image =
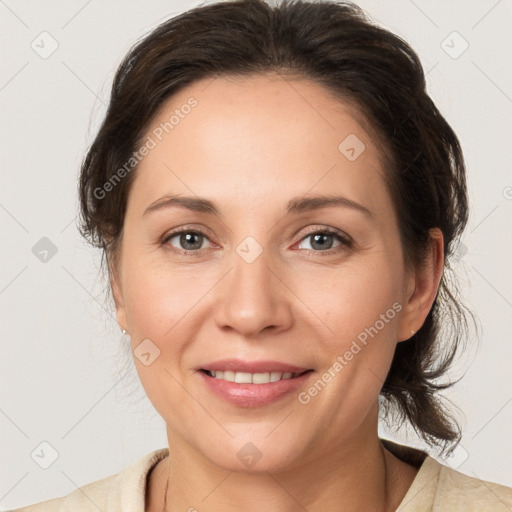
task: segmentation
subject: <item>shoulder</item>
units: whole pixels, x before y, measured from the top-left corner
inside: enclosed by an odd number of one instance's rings
[[[402,445],[400,448],[408,452],[410,462],[419,469],[416,476],[396,512],[488,512],[512,512],[512,488],[467,475],[439,462],[424,452],[423,462],[417,463],[420,459],[418,450],[411,449]],[[416,457],[413,462],[412,456]],[[393,444],[392,449],[396,449]]]
[[[118,473],[82,486],[65,496],[41,502],[11,511],[12,512],[99,512],[112,512],[120,510],[124,512],[144,512],[146,478],[149,471],[156,463],[168,454],[168,448],[163,448],[145,455]]]
[[[110,498],[116,494],[119,489],[120,479],[121,472],[91,483],[84,485],[67,495],[37,503],[21,508],[15,510],[10,512],[67,512],[73,510],[80,512],[84,512],[104,510],[105,505]]]
[[[437,463],[440,467],[439,473],[439,477],[433,510],[436,512],[445,510],[454,511],[460,510],[466,512],[489,510],[499,512],[500,510],[507,511],[512,510],[512,488],[502,485],[466,475],[444,465]]]
[[[13,512],[66,512],[70,510],[75,506],[77,511],[85,512],[102,510],[107,498],[118,487],[119,473],[97,481],[84,485],[67,495],[37,503],[10,511]]]

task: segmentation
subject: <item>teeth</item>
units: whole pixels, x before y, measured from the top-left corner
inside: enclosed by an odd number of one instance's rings
[[[252,383],[255,384],[265,384],[270,382],[270,374],[268,373],[256,373],[252,374]]]
[[[281,372],[271,372],[270,377],[270,382],[274,382],[280,380],[282,376]]]
[[[237,383],[265,384],[282,380],[293,378],[298,375],[290,372],[278,372],[256,373],[242,372],[224,371],[216,371],[208,370],[210,375],[215,378]]]
[[[250,373],[242,372],[236,372],[235,375],[235,382],[238,383],[252,383],[252,376]]]

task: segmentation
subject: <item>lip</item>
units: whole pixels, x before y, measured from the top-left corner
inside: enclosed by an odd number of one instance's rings
[[[252,373],[279,372],[303,373],[310,368],[296,366],[285,363],[270,360],[250,361],[246,361],[239,359],[225,359],[206,364],[196,369],[199,370],[228,371],[236,371]]]
[[[207,364],[198,369],[197,373],[209,390],[224,401],[233,405],[248,408],[260,407],[274,403],[302,387],[314,372],[310,369],[275,361],[245,361],[234,359],[230,359]],[[281,372],[299,373],[296,377],[263,384],[235,383],[209,376],[204,370],[223,371],[229,370],[252,373]]]

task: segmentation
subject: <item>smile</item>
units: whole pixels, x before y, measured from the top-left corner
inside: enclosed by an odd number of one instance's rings
[[[251,408],[269,405],[295,393],[301,388],[306,385],[306,381],[314,374],[314,370],[275,361],[245,361],[238,359],[233,359],[210,363],[207,367],[198,368],[196,374],[209,391],[224,402],[240,407]]]
[[[253,373],[246,372],[203,370],[211,377],[230,382],[244,384],[265,384],[294,378],[300,375],[299,373],[285,372],[275,372]]]

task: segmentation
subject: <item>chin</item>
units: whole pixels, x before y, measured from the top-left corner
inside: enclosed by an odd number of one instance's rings
[[[235,439],[231,439],[223,445],[220,443],[213,451],[210,445],[207,450],[202,452],[212,463],[227,471],[240,473],[255,474],[277,473],[289,470],[303,453],[303,446],[283,445],[282,442],[276,443],[270,441],[263,436],[259,437],[255,436],[249,441],[246,436],[245,441],[239,441]]]

